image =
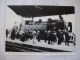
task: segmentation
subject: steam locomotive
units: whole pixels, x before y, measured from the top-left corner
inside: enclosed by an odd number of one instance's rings
[[[68,32],[72,32],[72,23],[71,22],[67,22],[67,23],[63,21],[57,20],[49,20],[45,22],[37,22],[39,21],[35,22],[29,21],[25,21],[25,25],[23,25],[21,26],[21,30],[26,30],[24,29],[31,30],[31,29],[34,30],[34,29],[37,30],[44,30],[42,31],[47,30],[55,30],[57,32],[59,29],[64,30],[66,29]]]

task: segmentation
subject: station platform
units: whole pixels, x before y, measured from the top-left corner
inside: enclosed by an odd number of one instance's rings
[[[71,42],[68,47],[67,45],[66,47],[65,43],[63,43],[60,45],[57,44],[57,42],[52,44],[48,44],[48,42],[44,42],[44,40],[40,40],[40,41],[39,43],[37,39],[34,40],[34,44],[32,39],[31,41],[30,39],[26,41],[22,42],[22,41],[19,40],[21,39],[10,40],[12,39],[8,38],[7,37],[6,42],[17,43],[19,44],[17,45],[21,44],[24,45],[22,44],[26,45],[30,50],[31,48],[29,47],[35,47],[31,49],[33,50],[34,48],[38,48],[38,52],[39,51],[41,51],[41,49],[45,51],[46,53],[46,51],[53,52],[74,52],[75,51],[75,47]],[[39,49],[40,49],[40,50],[39,50]]]

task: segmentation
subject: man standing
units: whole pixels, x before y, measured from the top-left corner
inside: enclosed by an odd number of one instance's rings
[[[59,29],[57,34],[58,40],[58,45],[62,45],[61,44],[63,40],[63,34],[61,30],[62,29]]]
[[[68,32],[65,32],[65,45],[68,45],[69,47],[69,36]]]
[[[45,33],[45,43],[47,41],[48,35],[46,30]]]
[[[33,30],[33,43],[36,43],[34,41],[36,38],[36,32],[37,31]]]
[[[9,33],[8,29],[6,29],[6,38],[7,38]]]
[[[40,41],[40,31],[38,29],[37,33],[37,37],[39,43]]]

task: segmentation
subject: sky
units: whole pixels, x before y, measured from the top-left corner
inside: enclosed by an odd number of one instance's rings
[[[16,22],[17,22],[18,27],[22,21],[22,19],[25,20],[31,20],[31,18],[24,18],[19,15],[18,15],[12,10],[8,7],[6,7],[6,27],[7,29],[11,29],[13,26],[15,21]],[[75,31],[75,14],[70,14],[66,15],[62,15],[62,16],[66,23],[67,22],[72,22],[72,29],[74,33]],[[55,15],[53,16],[49,16],[37,17],[33,18],[35,22],[36,21],[39,21],[37,20],[42,19],[42,21],[47,21],[49,19],[47,18],[52,18],[54,21],[54,19],[58,19],[59,21],[59,15]]]

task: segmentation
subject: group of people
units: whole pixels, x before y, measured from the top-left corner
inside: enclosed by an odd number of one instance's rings
[[[11,31],[10,37],[9,38],[13,39],[11,40],[20,39],[20,41],[24,42],[25,41],[29,40],[33,40],[33,42],[34,44],[36,39],[39,43],[41,40],[45,40],[43,41],[46,42],[49,44],[53,44],[57,42],[59,46],[60,44],[61,46],[61,43],[65,42],[65,45],[69,45],[70,41],[70,40],[74,40],[75,42],[75,35],[71,36],[69,36],[69,33],[64,31],[64,30],[59,29],[57,32],[53,30],[43,30],[45,31],[41,30],[34,30],[36,29],[32,30],[34,29],[29,30],[23,29],[25,30],[21,30],[15,29],[13,28]],[[8,32],[10,31],[6,30],[6,36],[7,38],[9,33]],[[73,41],[74,45],[75,45],[75,44]]]

